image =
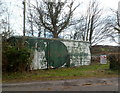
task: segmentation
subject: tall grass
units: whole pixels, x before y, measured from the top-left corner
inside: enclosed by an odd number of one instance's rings
[[[113,71],[109,69],[109,64],[102,65],[98,64],[96,65],[82,66],[78,67],[66,68],[50,69],[46,70],[36,70],[28,72],[21,73],[19,72],[13,73],[11,74],[3,73],[3,82],[15,82],[24,81],[45,80],[53,80],[68,79],[84,78],[95,77],[115,77],[119,74],[116,72],[118,72],[117,70]]]

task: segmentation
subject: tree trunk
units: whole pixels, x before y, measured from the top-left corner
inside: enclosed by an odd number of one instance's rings
[[[54,32],[53,34],[53,38],[58,38],[58,33]]]

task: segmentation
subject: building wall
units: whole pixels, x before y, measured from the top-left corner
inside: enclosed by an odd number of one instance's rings
[[[31,69],[45,69],[49,66],[50,67],[62,67],[69,66],[67,67],[75,66],[88,65],[90,64],[91,56],[89,47],[89,43],[87,42],[76,41],[57,39],[47,39],[39,38],[33,42],[37,42],[35,44],[34,56],[33,61],[31,67]],[[47,55],[48,52],[49,52],[51,53]]]
[[[68,50],[68,52],[70,55],[70,65],[73,66],[74,66],[89,65],[90,63],[91,56],[89,47],[89,43],[88,42],[74,41],[62,41],[66,46]]]

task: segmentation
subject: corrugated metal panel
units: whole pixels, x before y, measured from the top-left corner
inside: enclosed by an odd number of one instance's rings
[[[26,37],[25,42],[26,42],[26,46],[34,50],[34,57],[31,65],[31,69],[45,69],[51,67],[55,68],[58,67],[64,67],[68,66],[66,67],[75,66],[88,65],[90,64],[91,56],[89,47],[89,43],[87,42],[78,41],[70,40],[56,39],[52,39],[38,38]],[[15,41],[21,39],[21,37],[15,37],[16,40],[13,41]]]

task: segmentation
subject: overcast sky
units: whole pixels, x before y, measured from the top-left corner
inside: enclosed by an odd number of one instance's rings
[[[16,34],[22,35],[23,20],[22,16],[23,14],[23,9],[22,11],[23,7],[22,1],[24,0],[3,0],[3,2],[5,2],[8,7],[10,12],[12,12],[10,18],[10,23],[12,24],[11,27],[15,29],[14,30],[18,31],[17,32]],[[117,10],[118,8],[118,4],[119,0],[96,0],[100,3],[100,7],[104,9],[104,12],[105,14],[109,12],[107,11],[111,11],[109,10],[112,9]],[[81,2],[83,7],[82,7],[83,9],[86,5],[87,6],[88,3],[86,3],[90,0],[77,0],[75,1]],[[31,0],[31,2],[34,1],[36,0]],[[106,42],[109,44],[110,44],[110,42]],[[25,0],[27,1],[29,0]]]

